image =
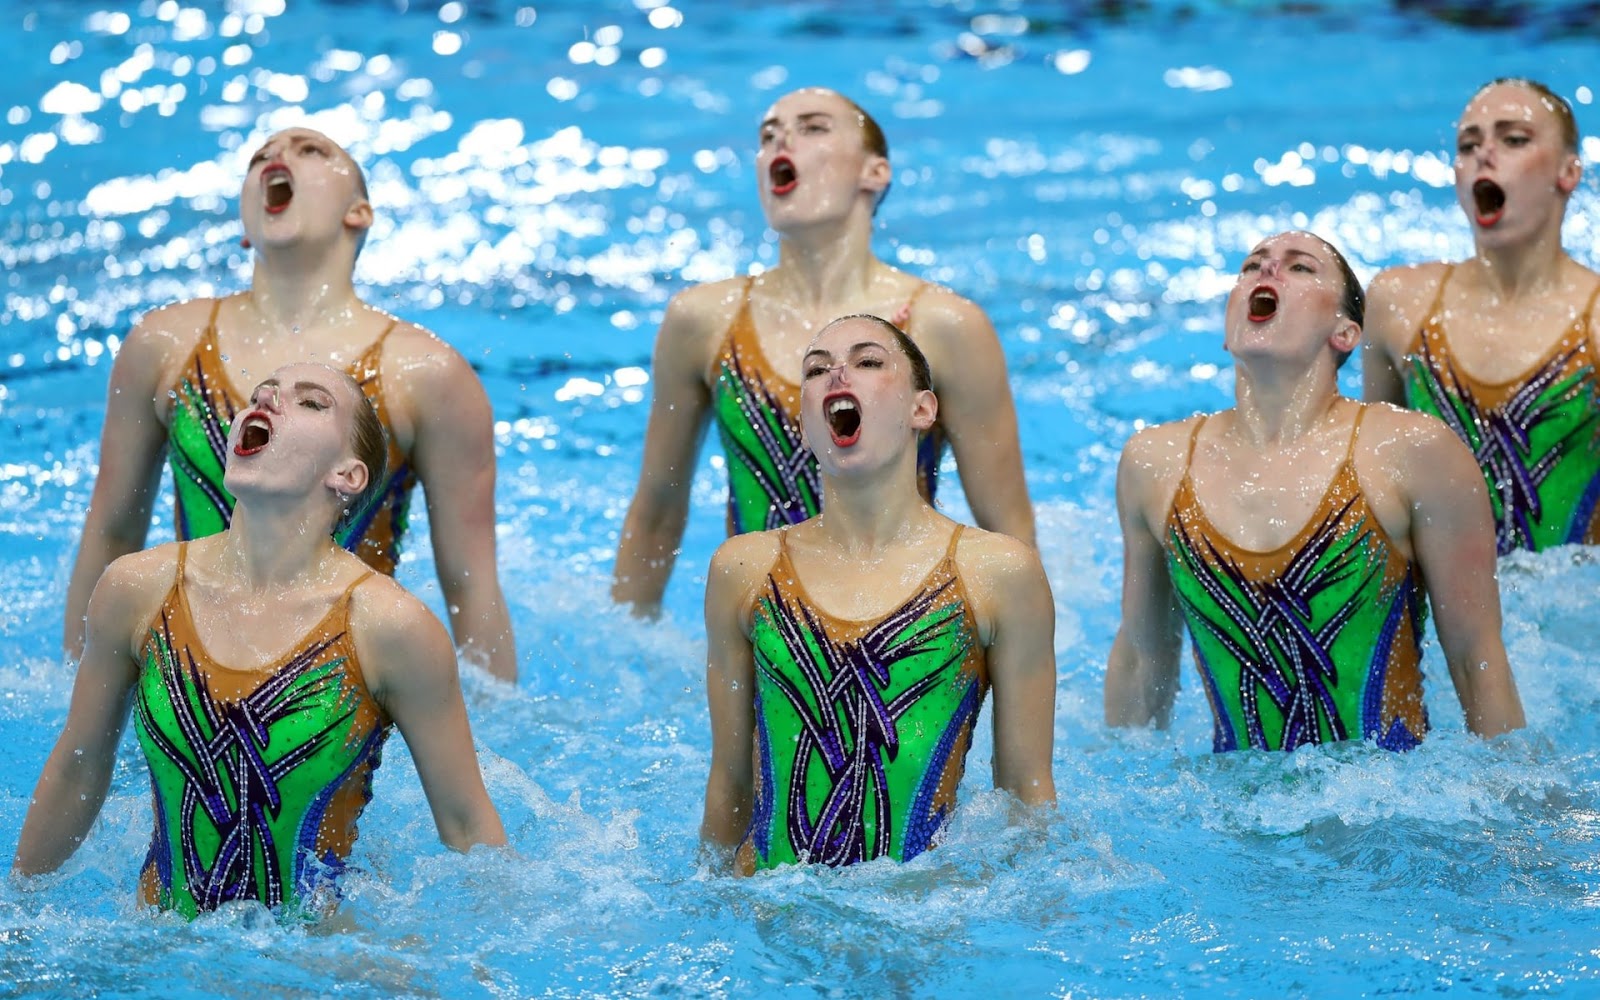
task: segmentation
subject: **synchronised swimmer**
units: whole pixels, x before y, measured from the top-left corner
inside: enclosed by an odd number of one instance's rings
[[[57,869],[85,839],[107,794],[119,740],[131,715],[151,777],[155,832],[137,887],[143,903],[191,916],[233,901],[256,901],[291,919],[331,913],[386,735],[397,727],[410,748],[441,839],[456,850],[507,842],[479,769],[458,676],[458,655],[514,681],[516,649],[495,562],[492,411],[472,368],[436,336],[362,303],[350,278],[373,215],[359,166],[329,137],[298,127],[271,136],[251,160],[240,207],[255,266],[246,292],[160,308],[138,322],[113,364],[98,476],[65,602],[64,648],[79,661],[67,723],[43,767],[13,861],[23,876]],[[711,758],[700,834],[730,871],[912,858],[936,845],[952,814],[983,702],[991,701],[994,785],[1017,799],[1019,822],[1047,821],[1054,801],[1055,604],[1038,554],[1005,358],[984,310],[951,290],[892,268],[872,254],[873,214],[891,186],[888,142],[875,120],[843,94],[811,87],[781,96],[759,123],[760,206],[780,241],[776,268],[684,290],[669,303],[656,342],[643,465],[619,538],[611,595],[637,615],[657,614],[689,513],[689,489],[704,432],[714,425],[729,469],[728,536],[713,558],[704,595]],[[1571,106],[1538,82],[1505,78],[1474,93],[1457,126],[1456,190],[1475,237],[1472,258],[1383,271],[1365,292],[1342,252],[1312,232],[1270,235],[1245,255],[1223,312],[1222,345],[1235,362],[1234,407],[1141,430],[1125,444],[1115,490],[1124,548],[1121,620],[1105,671],[1105,723],[1164,727],[1171,721],[1185,627],[1211,714],[1214,750],[1281,750],[1354,739],[1402,752],[1427,737],[1421,658],[1429,611],[1469,732],[1490,739],[1526,724],[1502,635],[1496,553],[1600,541],[1600,394],[1594,337],[1600,277],[1562,250],[1561,222],[1582,170]],[[450,631],[392,579],[415,483],[423,484]],[[978,525],[959,525],[933,508],[939,460],[948,445]],[[178,542],[142,550],[164,459],[173,471]],[[1365,402],[1339,395],[1338,370],[1361,349]]]

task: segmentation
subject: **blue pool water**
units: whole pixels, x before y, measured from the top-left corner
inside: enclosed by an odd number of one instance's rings
[[[1108,734],[1098,708],[1121,571],[1110,492],[1117,451],[1136,425],[1226,404],[1231,376],[1218,331],[1222,295],[1245,248],[1266,231],[1308,225],[1344,246],[1361,271],[1470,250],[1449,185],[1451,122],[1469,93],[1490,76],[1534,74],[1575,100],[1581,127],[1600,132],[1600,42],[1584,5],[1462,5],[1521,12],[1508,27],[1459,26],[1435,4],[830,2],[559,0],[547,3],[230,0],[226,5],[71,1],[0,13],[0,262],[5,266],[0,345],[0,849],[9,852],[71,688],[57,655],[63,593],[91,483],[111,352],[137,314],[173,299],[239,288],[246,273],[234,206],[245,154],[263,131],[313,118],[366,163],[381,219],[357,272],[373,301],[436,329],[478,365],[497,411],[502,572],[525,662],[517,688],[465,677],[488,782],[520,857],[456,856],[439,847],[410,762],[398,740],[376,782],[338,930],[284,929],[249,908],[185,924],[136,910],[131,887],[149,835],[148,781],[130,741],[95,833],[66,869],[31,892],[0,882],[0,996],[1216,996],[1418,994],[1593,996],[1600,992],[1600,727],[1595,645],[1600,563],[1581,551],[1514,557],[1502,565],[1508,644],[1532,725],[1493,747],[1467,737],[1435,647],[1428,658],[1435,736],[1406,756],[1359,746],[1212,757],[1204,698],[1190,679],[1170,733]],[[811,82],[841,88],[878,114],[891,138],[897,182],[880,215],[880,252],[981,302],[996,321],[1011,365],[1042,548],[1058,604],[1057,820],[1041,833],[1008,827],[1004,800],[988,789],[989,737],[980,738],[947,842],[913,862],[729,879],[707,869],[695,840],[707,759],[699,603],[705,564],[722,531],[721,471],[707,454],[665,620],[641,625],[608,606],[609,561],[640,458],[651,334],[675,289],[773,262],[751,177],[755,121],[778,93]],[[1600,266],[1600,142],[1590,137],[1566,240],[1581,261]],[[423,523],[399,577],[438,607]],[[966,512],[952,477],[946,509]],[[152,538],[170,538],[168,505]]]

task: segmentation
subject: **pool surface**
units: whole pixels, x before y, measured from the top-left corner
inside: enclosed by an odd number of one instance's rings
[[[367,169],[380,218],[356,272],[370,301],[439,331],[479,368],[497,413],[501,571],[524,661],[514,690],[473,672],[464,678],[487,779],[518,856],[455,855],[440,846],[403,742],[391,741],[335,928],[283,928],[249,905],[188,923],[139,911],[132,891],[151,827],[148,779],[130,733],[99,825],[71,863],[30,890],[0,879],[0,997],[19,996],[1074,996],[1600,995],[1600,675],[1595,656],[1600,560],[1572,548],[1502,562],[1507,641],[1531,727],[1492,746],[1467,736],[1435,642],[1427,658],[1433,734],[1419,751],[1397,756],[1363,745],[1212,756],[1209,714],[1189,664],[1171,732],[1110,733],[1101,723],[1100,684],[1117,618],[1121,560],[1111,493],[1118,449],[1137,425],[1228,405],[1232,372],[1219,340],[1222,300],[1245,250],[1264,233],[1310,227],[1345,249],[1364,279],[1387,265],[1471,252],[1450,184],[1454,118],[1477,85],[1497,75],[1534,75],[1575,101],[1588,173],[1569,211],[1566,244],[1582,263],[1600,267],[1600,36],[1593,5],[1350,3],[884,0],[880,2],[240,0],[219,4],[69,2],[0,13],[0,249],[5,299],[0,328],[0,851],[13,850],[32,787],[64,717],[72,679],[58,658],[63,596],[93,478],[111,355],[138,314],[178,298],[239,290],[248,274],[235,208],[247,153],[266,131],[307,121],[346,143]],[[697,834],[707,762],[700,607],[705,565],[723,530],[723,470],[708,447],[663,621],[636,623],[607,599],[616,533],[638,472],[654,329],[675,290],[775,262],[751,174],[758,118],[775,96],[804,83],[838,87],[875,113],[889,134],[896,183],[878,216],[880,254],[979,301],[996,321],[1011,366],[1028,478],[1058,609],[1057,818],[1045,831],[1008,826],[1006,798],[990,790],[986,721],[945,843],[912,862],[726,878],[700,856]],[[422,506],[399,578],[440,610]],[[953,517],[968,513],[952,474],[942,499]],[[170,493],[150,540],[171,538]]]

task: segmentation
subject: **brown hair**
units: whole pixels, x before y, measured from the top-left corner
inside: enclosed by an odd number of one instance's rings
[[[1315,233],[1307,233],[1322,243],[1330,253],[1343,281],[1343,286],[1340,305],[1341,312],[1358,326],[1364,328],[1364,322],[1366,298],[1362,284],[1345,257],[1331,242]],[[1342,368],[1353,352],[1347,351],[1341,353],[1338,359],[1338,365]]]
[[[1579,131],[1571,104],[1543,83],[1530,78],[1509,76],[1496,78],[1480,87],[1473,95],[1471,100],[1475,100],[1492,87],[1504,85],[1521,87],[1531,91],[1540,98],[1547,109],[1557,118],[1565,149],[1571,153],[1577,153],[1579,146]]]
[[[864,149],[889,161],[889,148],[885,134],[876,119],[856,102],[847,96],[835,92],[857,115]],[[879,194],[873,207],[874,213],[886,198],[892,186],[892,172],[891,180]]]
[[[367,468],[368,480],[362,491],[348,501],[335,526],[336,532],[362,517],[382,491],[387,474],[388,450],[387,433],[371,401],[359,384],[349,373],[340,371],[341,375],[353,397],[351,424],[351,445],[357,458]]]
[[[902,330],[892,322],[874,314],[858,313],[839,317],[826,324],[824,331],[843,322],[854,320],[865,320],[876,324],[891,334],[910,364],[912,388],[917,391],[933,391],[931,369],[925,355],[915,342]]]

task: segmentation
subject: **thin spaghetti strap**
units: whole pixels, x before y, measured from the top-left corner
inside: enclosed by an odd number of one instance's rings
[[[911,293],[905,302],[888,318],[891,323],[909,335],[911,318],[914,305],[923,292],[932,286],[931,282],[921,281]]]
[[[1580,320],[1586,329],[1590,325],[1592,313],[1597,300],[1600,299],[1600,281],[1597,281],[1594,289],[1591,293]]]
[[[965,528],[965,524],[957,523],[951,535],[945,555],[945,560],[950,561],[954,559],[956,554],[958,544]]]
[[[1442,304],[1445,289],[1457,265],[1452,263],[1445,266],[1446,270],[1441,278],[1428,314],[1429,319],[1437,315]]]
[[[375,571],[368,570],[347,586],[341,597],[341,601],[348,601],[352,596],[355,590],[367,580],[375,575]]]
[[[181,587],[185,572],[188,541],[179,541],[178,546],[176,565],[176,581]]]
[[[1202,415],[1191,432],[1183,473],[1186,478],[1189,474],[1199,434],[1209,419],[1209,415]]]
[[[1358,403],[1358,408],[1348,443],[1345,459],[1347,463],[1353,461],[1357,438],[1361,424],[1367,410],[1366,406]]]
[[[222,298],[213,298],[207,326],[207,330],[214,338],[216,334],[216,327]]]

